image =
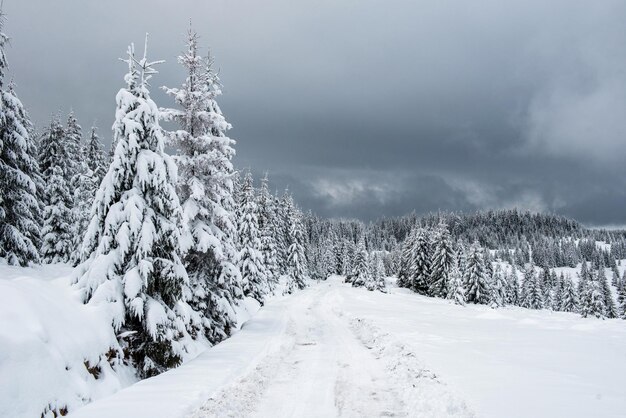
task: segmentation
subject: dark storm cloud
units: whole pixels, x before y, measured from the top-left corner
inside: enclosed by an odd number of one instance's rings
[[[343,0],[303,1],[111,1],[105,2],[9,0],[4,5],[9,18],[6,29],[13,40],[7,55],[21,96],[40,127],[54,111],[74,109],[85,126],[96,120],[106,136],[113,119],[115,93],[122,85],[124,66],[117,61],[131,40],[142,46],[144,32],[150,32],[150,58],[167,60],[153,81],[153,96],[162,107],[172,104],[156,87],[179,85],[183,76],[175,62],[190,16],[205,45],[211,45],[225,88],[221,104],[237,140],[237,165],[270,173],[275,188],[289,187],[303,206],[325,216],[357,216],[364,219],[425,211],[516,207],[562,213],[590,224],[626,224],[626,117],[626,3],[619,1],[586,2],[554,1],[474,2]]]

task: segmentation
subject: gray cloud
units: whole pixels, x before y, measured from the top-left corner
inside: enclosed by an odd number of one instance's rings
[[[9,0],[4,4],[9,19],[5,29],[13,39],[8,57],[21,97],[40,127],[54,111],[74,109],[84,126],[96,119],[104,135],[113,121],[114,95],[122,85],[123,65],[117,61],[131,40],[141,45],[144,32],[151,32],[150,57],[168,60],[154,80],[153,98],[164,107],[172,103],[155,87],[180,84],[183,75],[175,62],[190,16],[206,45],[210,45],[220,67],[225,92],[220,105],[234,128],[231,135],[238,140],[237,165],[270,172],[275,188],[289,186],[303,206],[325,216],[357,216],[365,219],[411,212],[513,207],[560,212],[590,224],[626,224],[626,173],[623,168],[626,151],[626,25],[626,3],[616,0],[574,3],[566,0],[452,3],[434,1],[331,0],[291,2],[286,0],[201,2],[197,0],[80,2],[67,0]]]

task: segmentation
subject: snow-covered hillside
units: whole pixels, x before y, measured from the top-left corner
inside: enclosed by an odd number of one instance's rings
[[[73,417],[176,417],[253,416],[257,417],[382,416],[586,417],[593,416],[620,416],[626,408],[626,389],[619,381],[626,372],[626,330],[621,320],[584,319],[575,314],[516,308],[492,309],[486,306],[458,306],[443,300],[424,297],[390,285],[390,294],[350,288],[340,277],[333,277],[295,295],[271,301],[234,336],[178,368],[139,383],[76,411]]]

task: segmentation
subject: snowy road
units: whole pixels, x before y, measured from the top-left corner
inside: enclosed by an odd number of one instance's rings
[[[458,307],[445,301],[422,297],[394,287],[389,295],[352,288],[337,278],[333,278],[292,295],[271,301],[234,336],[177,369],[139,383],[76,411],[75,417],[189,417],[194,418],[217,417],[470,417],[619,416],[626,408],[626,389],[619,381],[626,372],[626,328],[621,320],[582,319],[577,315],[511,308],[495,310],[485,306]]]
[[[236,417],[364,417],[473,416],[463,403],[450,394],[445,386],[440,384],[432,373],[420,367],[414,354],[378,335],[373,327],[356,319],[346,316],[343,310],[344,297],[339,290],[345,287],[337,277],[311,289],[291,308],[281,348],[278,352],[261,360],[254,370],[213,395],[192,417],[196,418],[229,416]]]

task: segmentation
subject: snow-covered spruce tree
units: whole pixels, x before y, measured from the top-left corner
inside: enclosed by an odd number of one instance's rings
[[[82,242],[92,215],[91,211],[95,195],[108,168],[108,162],[104,154],[103,147],[96,132],[96,128],[92,126],[89,139],[86,143],[82,144],[78,154],[79,158],[77,168],[77,172],[73,177],[70,186],[73,192],[72,194],[73,200],[74,236],[73,250],[71,261],[75,264],[80,263]],[[75,125],[74,131],[80,133],[80,128],[75,121],[67,125]]]
[[[542,309],[544,306],[543,290],[541,285],[539,276],[536,273],[531,263],[529,263],[526,267],[524,274],[523,291],[522,297],[523,301],[522,306],[531,309]]]
[[[65,169],[66,175],[66,180],[73,191],[77,188],[80,181],[80,176],[83,166],[86,162],[82,153],[82,128],[78,123],[73,111],[70,111],[67,119],[65,131],[64,142],[68,152],[69,158],[67,166]]]
[[[613,298],[611,288],[605,273],[604,265],[601,263],[596,274],[596,281],[598,282],[599,286],[604,298],[605,316],[608,318],[615,318],[618,316],[617,307]]]
[[[290,237],[290,226],[292,221],[291,218],[293,210],[293,202],[289,193],[286,189],[281,197],[274,196],[274,206],[276,209],[276,214],[272,219],[273,223],[272,227],[274,231],[274,235],[276,243],[277,260],[279,275],[288,275],[288,249],[291,244]]]
[[[416,230],[411,230],[407,235],[404,241],[402,248],[399,266],[397,285],[400,287],[411,288],[411,272],[414,268],[413,247],[415,240]]]
[[[374,253],[372,258],[371,279],[370,281],[366,283],[366,288],[371,291],[376,290],[383,292],[386,292],[386,285],[385,280],[386,274],[382,255],[379,253]]]
[[[508,286],[500,265],[498,264],[495,269],[492,279],[491,293],[492,297],[492,303],[497,307],[505,306],[507,302],[508,298],[507,290]]]
[[[32,133],[32,125],[25,109],[15,93],[13,83],[9,85],[8,89],[4,89],[4,78],[7,67],[5,52],[8,37],[1,32],[4,21],[4,15],[0,15],[0,158],[0,258],[4,258],[11,265],[26,265],[39,262],[40,226],[40,204],[38,200],[37,183],[41,179],[35,154],[36,148]]]
[[[72,209],[73,201],[70,186],[67,181],[68,176],[65,169],[69,164],[70,157],[64,139],[65,133],[57,117],[53,118],[49,128],[44,134],[40,142],[39,161],[45,183],[45,189],[43,197],[44,202],[41,253],[43,263],[50,263],[69,262],[72,255],[74,243],[75,224]]]
[[[605,298],[600,283],[596,280],[592,279],[587,281],[580,296],[580,312],[583,318],[594,316],[603,319],[606,317],[606,313]]]
[[[466,301],[464,285],[464,281],[462,275],[460,271],[457,263],[454,263],[449,273],[449,284],[447,288],[448,292],[446,297],[454,302],[459,305],[465,305]]]
[[[333,259],[332,261],[333,265],[332,274],[339,275],[343,274],[343,242],[340,242],[339,238],[338,238],[337,234],[332,234],[332,245]]]
[[[353,268],[354,259],[356,251],[356,247],[354,243],[350,241],[344,239],[342,245],[342,264],[343,268],[342,275],[346,276],[350,275]]]
[[[626,320],[626,284],[624,278],[618,282],[617,292],[618,306],[618,317]],[[626,276],[626,271],[625,274]]]
[[[582,296],[585,291],[585,287],[588,282],[592,280],[592,275],[588,268],[588,262],[583,259],[581,266],[580,272],[578,273],[579,277],[578,284],[578,294]]]
[[[263,262],[266,270],[268,284],[272,291],[276,286],[280,273],[278,263],[277,247],[274,227],[275,223],[276,210],[273,198],[269,191],[267,173],[261,181],[261,186],[259,190],[257,199],[258,217],[261,245],[261,250]]]
[[[568,275],[563,278],[563,289],[562,298],[559,310],[566,312],[578,312],[578,306],[579,304],[577,291],[571,277]]]
[[[507,304],[519,306],[520,304],[520,296],[519,292],[520,288],[519,279],[517,274],[517,270],[514,263],[511,268],[508,272],[506,277],[507,289]]]
[[[83,153],[85,159],[88,167],[92,174],[92,181],[98,188],[101,182],[108,169],[109,162],[105,153],[103,145],[97,132],[97,127],[92,126],[90,132],[89,138],[84,148]]]
[[[443,222],[439,224],[434,236],[432,262],[430,274],[430,279],[429,294],[432,296],[445,298],[448,293],[447,285],[448,286],[450,270],[455,261],[455,257],[452,240],[447,225]]]
[[[482,252],[476,241],[470,247],[466,258],[465,271],[463,272],[466,303],[487,304],[490,300],[490,291],[486,276],[486,271],[482,255]]]
[[[93,216],[83,242],[82,262],[76,270],[74,280],[86,303],[109,304],[112,324],[120,339],[121,344],[142,377],[150,377],[180,364],[183,348],[179,339],[186,334],[186,323],[192,310],[185,301],[190,295],[187,273],[181,259],[180,240],[181,209],[175,188],[176,178],[176,167],[173,161],[164,151],[165,139],[160,125],[158,108],[150,98],[148,80],[156,71],[152,68],[158,62],[148,62],[145,50],[142,60],[136,60],[132,44],[128,50],[128,72],[125,77],[126,87],[121,89],[116,96],[116,118],[113,128],[116,145],[114,157],[95,197]]]
[[[431,244],[428,230],[421,228],[416,231],[415,238],[412,248],[412,258],[413,262],[410,274],[411,276],[411,287],[416,292],[424,295],[428,294],[428,289],[430,281],[431,265]]]
[[[189,325],[194,329],[200,327],[210,342],[216,343],[228,336],[236,321],[234,310],[235,301],[242,297],[241,276],[237,263],[237,250],[235,244],[237,237],[233,196],[233,178],[234,170],[231,160],[235,153],[233,147],[234,141],[226,136],[226,132],[230,127],[215,100],[221,93],[219,81],[212,68],[213,58],[201,58],[198,49],[198,36],[191,28],[188,33],[186,50],[177,60],[186,70],[186,78],[181,88],[163,88],[174,100],[180,109],[161,109],[161,118],[177,123],[180,129],[170,134],[170,142],[177,151],[174,159],[178,166],[177,192],[181,203],[183,224],[182,241],[183,260],[189,276],[192,296],[189,302],[201,317]]]
[[[261,241],[259,237],[259,228],[257,216],[257,208],[254,193],[252,174],[249,171],[244,177],[242,185],[243,186],[239,203],[239,213],[237,221],[238,227],[239,246],[240,250],[238,258],[238,264],[241,272],[243,288],[245,295],[252,297],[263,303],[265,294],[269,293],[269,288],[267,280],[267,272],[263,260],[263,256],[261,252]]]
[[[290,244],[287,253],[287,265],[288,287],[287,291],[291,293],[295,287],[302,289],[306,286],[306,279],[308,278],[307,269],[307,261],[305,257],[305,238],[301,220],[301,216],[298,210],[294,207],[290,195],[287,202],[290,209],[287,209],[289,224],[289,240]]]
[[[361,238],[358,243],[353,266],[352,277],[352,287],[362,287],[366,285],[371,280],[371,276],[368,263],[368,255],[363,238]]]

